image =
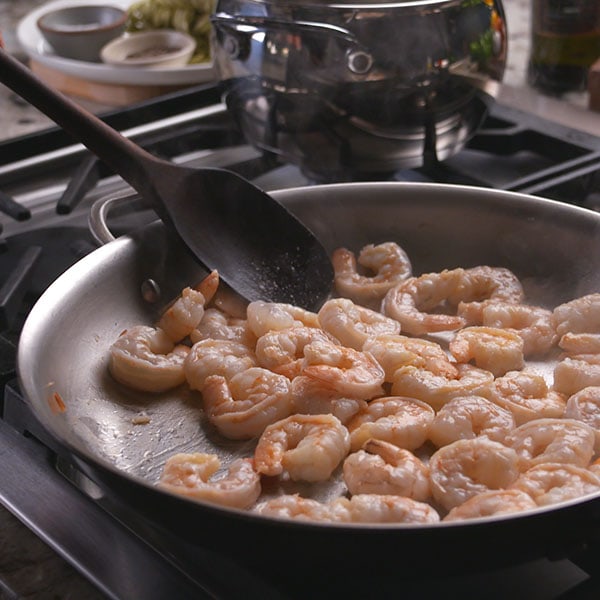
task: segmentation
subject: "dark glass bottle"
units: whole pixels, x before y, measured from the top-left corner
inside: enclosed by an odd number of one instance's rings
[[[542,90],[557,94],[573,90],[583,90],[586,86],[589,67],[600,57],[600,0],[532,0],[531,50],[528,73],[530,83]]]

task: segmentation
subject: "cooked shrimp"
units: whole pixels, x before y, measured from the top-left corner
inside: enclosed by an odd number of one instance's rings
[[[395,372],[391,392],[395,395],[417,398],[430,404],[435,410],[439,410],[442,406],[454,397],[468,395],[485,395],[484,391],[489,388],[495,378],[490,372],[468,364],[457,364],[457,376],[449,377],[433,373],[427,370],[411,366],[402,367]]]
[[[456,377],[458,373],[455,365],[449,359],[444,349],[437,342],[400,335],[378,335],[367,340],[363,346],[363,351],[371,353],[385,371],[385,380],[390,383],[397,369],[403,366],[414,366],[418,368],[423,368],[436,374],[451,378]]]
[[[255,450],[255,464],[257,472],[270,476],[284,475],[295,481],[326,481],[350,451],[350,439],[347,428],[333,415],[303,415],[295,414],[268,426],[261,435]]]
[[[493,440],[502,442],[508,433],[514,429],[515,423],[513,414],[483,397],[477,396],[463,396],[452,399],[437,412],[430,427],[429,438],[436,446],[440,447],[461,439],[472,439],[483,434]]]
[[[199,292],[204,296],[206,304],[212,301],[217,293],[222,287],[219,274],[217,270],[212,270],[200,283],[196,285],[194,289]]]
[[[286,494],[259,503],[254,507],[253,512],[261,515],[278,518],[295,519],[303,521],[326,522],[348,522],[350,518],[349,512],[346,506],[335,501],[324,503],[313,499],[302,497],[297,494]]]
[[[109,357],[109,369],[112,375],[116,380],[133,389],[150,392],[162,392],[178,386],[185,382],[184,361],[189,352],[189,347],[182,345],[175,345],[169,336],[163,330],[147,326],[134,326],[123,332],[111,346]]]
[[[467,325],[482,324],[482,311],[485,305],[493,301],[520,303],[524,295],[522,285],[516,276],[508,269],[485,266],[479,266],[468,269],[460,268],[413,277],[397,285],[386,294],[382,303],[383,313],[400,321],[403,332],[414,335],[458,329]],[[455,309],[453,314],[431,314],[437,308]]]
[[[451,509],[448,514],[444,517],[443,521],[454,521],[508,514],[532,509],[537,507],[537,505],[530,495],[518,489],[507,489],[503,490],[493,490],[481,493],[473,496],[460,505]]]
[[[297,495],[285,495],[259,503],[254,510],[258,514],[280,518],[296,519],[304,521],[353,523],[435,523],[440,521],[439,514],[428,504],[400,496],[372,494],[359,494],[349,499],[342,497],[323,503],[310,499],[301,497]]]
[[[364,445],[362,449],[349,455],[345,460],[343,466],[343,477],[349,491],[352,495],[359,494],[388,494],[408,497],[420,501],[424,501],[430,496],[429,479],[429,472],[427,466],[410,451],[380,440],[371,439]]]
[[[259,301],[254,301],[249,304],[247,308],[247,313],[248,325],[258,338],[272,330],[280,330],[289,328],[295,326],[320,327],[317,314],[290,304]]]
[[[521,282],[513,272],[505,268],[485,266],[478,266],[465,270],[460,286],[448,298],[449,303],[457,306],[457,315],[463,317],[468,325],[482,324],[483,309],[491,303],[498,302],[517,304],[523,302],[524,294]]]
[[[335,298],[325,302],[317,314],[322,328],[336,338],[341,344],[357,350],[361,350],[366,340],[370,337],[382,334],[398,334],[400,330],[400,323],[378,312],[357,304],[346,298]]]
[[[350,433],[351,447],[354,452],[359,449],[370,439],[381,440],[409,450],[415,450],[424,444],[428,438],[430,426],[434,418],[434,411],[430,405],[414,398],[394,396],[387,396],[372,401],[349,421],[348,426]]]
[[[321,341],[333,343],[338,343],[331,335],[321,329],[303,326],[296,326],[285,329],[270,331],[257,339],[255,351],[259,365],[286,376],[291,380],[301,373],[304,356],[304,348],[309,344],[316,341]]]
[[[376,245],[370,244],[362,247],[357,259],[353,252],[345,248],[337,248],[332,255],[332,262],[335,274],[335,287],[340,296],[347,297],[359,304],[372,307],[378,305],[385,294],[390,288],[409,277],[412,271],[410,259],[404,250],[397,244],[393,242],[387,242]],[[358,273],[361,266],[366,273]]]
[[[247,320],[232,317],[218,309],[214,308],[207,308],[199,324],[190,334],[190,338],[193,343],[206,339],[231,341],[243,344],[249,348],[254,348],[257,338],[247,324]]]
[[[587,387],[594,386],[600,386],[600,355],[579,355],[573,358],[567,357],[559,361],[554,368],[554,382],[553,386],[555,390],[567,396],[570,396]]]
[[[600,333],[575,333],[567,332],[561,337],[558,346],[569,356],[575,358],[582,356],[600,354]]]
[[[247,309],[249,302],[226,284],[221,281],[210,300],[211,307],[216,309],[234,319],[246,319],[247,315]],[[207,296],[207,304],[209,299]]]
[[[559,418],[563,416],[567,398],[562,394],[550,389],[543,376],[528,370],[507,372],[504,376],[497,378],[483,395],[499,406],[510,411],[513,415],[517,426],[538,418]]]
[[[511,448],[483,436],[465,440],[460,440],[438,449],[432,456],[429,462],[431,491],[435,501],[448,510],[460,505],[475,495],[491,490],[505,488],[518,478],[518,454]]]
[[[158,485],[165,490],[194,499],[234,508],[247,509],[255,503],[261,492],[260,475],[254,470],[252,459],[237,459],[229,465],[225,474],[220,477],[213,477],[221,467],[221,462],[216,455],[198,453],[188,454],[181,453],[170,457],[166,463]]]
[[[458,362],[463,363],[473,361],[477,367],[490,371],[495,377],[500,376],[511,370],[520,370],[524,367],[523,339],[515,332],[503,329],[480,326],[471,326],[458,331],[455,336],[450,342],[449,347],[450,352]]]
[[[368,400],[382,394],[385,375],[383,370],[374,358],[370,354],[328,342],[316,341],[304,346],[304,357],[301,371],[302,375],[311,379],[315,390],[330,391],[347,398]]]
[[[519,426],[507,435],[504,443],[515,450],[519,458],[519,467],[522,472],[534,466],[543,463],[566,463],[578,466],[585,467],[590,463],[594,453],[595,433],[589,426],[581,422],[571,419],[557,419],[545,418],[531,421]]]
[[[245,345],[236,341],[206,339],[198,342],[193,345],[184,363],[185,376],[191,388],[202,391],[204,387],[206,378],[211,375],[220,375],[228,379],[238,373],[257,365],[255,354]]]
[[[353,495],[349,500],[345,498],[338,498],[334,503],[347,507],[350,522],[363,523],[413,523],[428,524],[440,522],[440,516],[433,507],[426,503],[414,500],[410,498],[394,495],[368,494]]]
[[[264,430],[266,426],[290,415],[292,410],[291,403],[290,383],[287,378],[259,367],[252,367],[235,375],[228,380],[221,375],[212,375],[207,378],[202,392],[205,411],[209,420],[221,434],[230,439],[249,439],[259,436]]]
[[[157,327],[163,330],[173,342],[178,342],[189,336],[192,331],[198,326],[204,314],[206,300],[204,295],[200,291],[187,287],[181,293],[181,294],[170,306],[163,314],[157,323]]]
[[[586,495],[600,492],[600,477],[588,469],[571,464],[555,463],[543,463],[530,468],[511,484],[511,489],[518,489],[530,495],[538,506],[542,506],[554,504]]]
[[[567,333],[600,333],[600,293],[595,293],[580,297],[560,305],[555,308],[553,312],[553,319],[557,334],[561,337]]]
[[[525,356],[543,355],[549,352],[556,344],[558,337],[555,330],[551,311],[541,307],[521,304],[498,302],[491,302],[482,308],[482,326],[501,328],[516,332],[523,339],[523,352]]]
[[[338,418],[343,424],[347,424],[350,419],[360,411],[364,409],[367,405],[367,401],[341,397],[334,392],[320,390],[313,385],[313,381],[309,377],[299,376],[293,379],[291,383],[292,403],[292,408],[294,413],[305,414],[331,414]]]
[[[435,273],[429,273],[416,277],[412,277],[390,289],[386,294],[382,302],[382,313],[400,322],[402,332],[411,335],[421,335],[434,332],[455,330],[465,326],[465,320],[459,316],[447,314],[438,314],[431,311],[444,306],[448,298],[460,285],[465,269],[453,269]]]
[[[581,390],[569,398],[566,404],[566,408],[563,416],[568,419],[574,419],[582,422],[593,428],[595,435],[595,452],[600,454],[600,386],[591,386]]]

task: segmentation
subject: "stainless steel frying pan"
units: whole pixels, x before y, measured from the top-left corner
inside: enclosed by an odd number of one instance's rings
[[[135,324],[152,323],[167,303],[186,285],[196,283],[204,274],[158,221],[98,249],[73,266],[52,285],[34,307],[24,327],[19,345],[18,368],[21,386],[35,414],[64,451],[89,477],[159,524],[200,545],[224,551],[254,566],[283,569],[300,564],[329,571],[352,561],[364,561],[368,556],[377,557],[375,569],[392,569],[397,573],[432,569],[431,559],[424,560],[434,547],[445,557],[433,570],[462,570],[467,552],[469,568],[503,564],[541,556],[563,556],[595,543],[600,533],[600,494],[516,516],[425,526],[344,526],[285,522],[203,504],[170,495],[154,487],[167,456],[180,451],[211,451],[227,459],[252,452],[252,443],[223,441],[203,420],[200,397],[186,390],[155,396],[129,391],[113,381],[107,371],[107,350],[121,331]],[[449,185],[398,183],[355,183],[284,190],[273,194],[313,230],[329,251],[341,245],[356,249],[367,243],[394,240],[401,244],[412,258],[414,273],[485,264],[511,268],[522,280],[530,303],[552,306],[600,288],[600,215],[585,209],[508,192]],[[315,497],[326,497],[332,487],[309,489]],[[149,282],[157,295],[151,303],[143,298]],[[65,402],[65,412],[56,411],[56,393]],[[150,418],[147,424],[135,424],[140,415]]]

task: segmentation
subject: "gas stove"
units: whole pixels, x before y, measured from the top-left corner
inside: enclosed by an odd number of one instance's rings
[[[254,570],[236,560],[182,540],[147,521],[101,489],[70,463],[28,410],[16,380],[16,350],[20,329],[32,305],[54,279],[80,258],[97,248],[100,242],[87,225],[96,202],[129,194],[131,190],[92,155],[57,128],[0,143],[0,371],[0,502],[109,598],[240,598],[323,598],[344,593],[349,597],[390,597],[399,590],[396,577],[370,577],[368,573],[355,573],[342,581],[335,578],[318,588],[299,567],[296,576]],[[476,135],[460,153],[442,162],[432,161],[419,169],[399,170],[385,176],[391,181],[443,182],[511,190],[581,205],[592,210],[600,210],[600,138],[498,102]],[[318,184],[297,167],[247,145],[222,103],[218,87],[209,85],[192,88],[101,116],[112,126],[157,155],[188,165],[228,167],[268,190]],[[575,563],[562,556],[538,557],[531,562],[486,572],[475,572],[402,580],[403,593],[428,598],[444,594],[504,598],[517,588],[524,598],[597,598],[600,590],[593,554],[584,553]],[[133,202],[123,209],[111,211],[108,222],[115,236],[156,219],[153,212]],[[76,515],[76,526],[69,525],[61,515]]]

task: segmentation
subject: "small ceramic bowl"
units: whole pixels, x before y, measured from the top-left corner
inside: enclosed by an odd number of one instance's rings
[[[166,29],[162,29],[129,34],[126,34],[108,43],[101,51],[101,59],[106,63],[118,66],[132,66],[150,68],[169,68],[185,66],[189,61],[195,49],[196,45],[194,38],[182,32]]]
[[[127,18],[127,12],[115,6],[105,5],[78,5],[59,9],[45,13],[37,21],[37,25],[44,37],[52,47],[56,54],[63,57],[85,61],[98,62],[100,58],[100,50],[111,40],[122,34],[125,29]]]

